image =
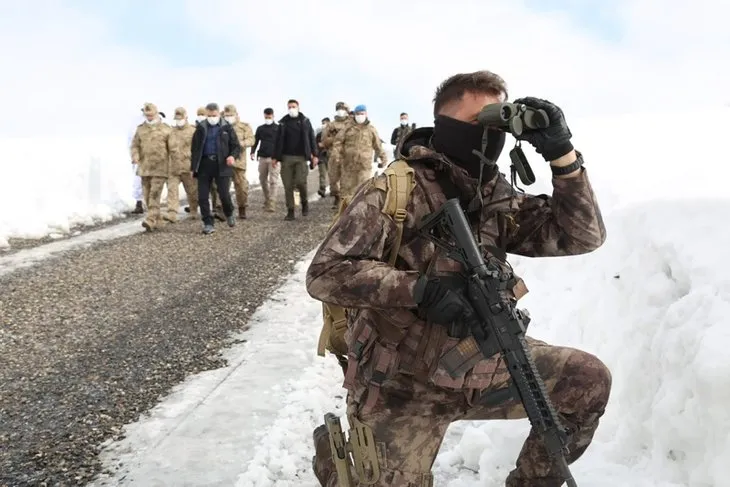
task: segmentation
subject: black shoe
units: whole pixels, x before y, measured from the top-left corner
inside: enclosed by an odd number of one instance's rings
[[[288,209],[287,212],[287,216],[286,214],[285,220],[290,221],[295,220],[295,214],[294,209]]]
[[[308,205],[308,201],[303,201],[301,202],[302,208],[302,216],[307,216],[309,212]]]
[[[135,209],[131,212],[134,214],[143,214],[144,212],[142,201],[138,200],[136,203]]]
[[[234,227],[236,224],[236,220],[234,216],[232,215],[226,218],[228,226],[230,227]]]
[[[244,220],[247,218],[246,213],[246,207],[240,207],[239,210],[239,218],[243,220]]]
[[[215,230],[213,225],[211,224],[206,224],[208,225],[204,225],[202,233],[207,235],[212,234]]]
[[[190,208],[191,207],[187,206],[185,207],[184,208],[184,212],[186,213],[190,213]]]
[[[339,195],[335,195],[334,197],[332,209],[339,209],[340,204],[341,200]]]
[[[325,198],[326,196],[326,191],[322,189],[321,188],[318,192],[321,198]]]
[[[215,211],[214,218],[222,222],[226,221],[226,217],[223,214],[216,212]]]

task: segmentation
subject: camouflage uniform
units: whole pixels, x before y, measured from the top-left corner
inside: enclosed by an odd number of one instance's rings
[[[377,131],[367,119],[364,123],[360,124],[353,122],[337,133],[330,152],[332,158],[338,160],[341,168],[341,180],[340,195],[342,199],[351,198],[359,185],[372,176],[373,150],[382,163],[386,162],[387,158]]]
[[[252,147],[254,142],[254,134],[250,125],[239,120],[235,105],[225,105],[223,116],[235,116],[237,121],[232,124],[241,145],[241,156],[235,160],[233,168],[233,181],[239,213],[239,216],[243,218],[246,216],[246,209],[248,202],[248,194],[249,184],[246,175],[247,164],[246,149]]]
[[[321,141],[323,150],[328,151],[328,173],[330,189],[330,194],[335,198],[334,207],[338,206],[340,196],[341,162],[334,157],[331,151],[336,135],[341,131],[354,122],[353,117],[348,115],[344,117],[335,116],[333,121],[331,121],[323,131]],[[348,110],[347,104],[339,101],[336,106],[336,110],[343,109]]]
[[[160,203],[162,191],[168,177],[170,157],[169,148],[169,137],[171,130],[169,126],[161,122],[158,113],[157,107],[151,103],[145,103],[144,108],[145,114],[151,113],[157,116],[158,122],[154,124],[143,123],[139,125],[132,140],[131,151],[132,160],[138,162],[138,174],[142,179],[144,202],[149,211],[143,224],[149,231],[158,227],[160,223]]]
[[[172,222],[177,221],[177,215],[179,207],[179,186],[182,181],[189,205],[190,213],[194,215],[198,212],[197,180],[193,178],[190,171],[191,159],[191,148],[192,138],[195,128],[186,121],[185,125],[181,127],[176,126],[172,128],[169,139],[170,157],[170,172],[167,183],[168,191],[168,214],[165,219]],[[179,106],[175,111],[175,115],[181,115],[185,120],[187,111]]]
[[[526,417],[521,404],[513,400],[489,407],[479,401],[510,382],[510,375],[498,355],[477,362],[454,379],[444,370],[442,356],[462,340],[449,336],[446,327],[425,322],[418,315],[412,291],[420,273],[458,272],[461,266],[428,241],[417,235],[416,223],[448,200],[446,193],[460,196],[463,202],[475,200],[477,181],[428,147],[428,135],[411,148],[407,159],[416,172],[415,184],[404,225],[404,235],[394,269],[387,264],[388,252],[394,241],[395,223],[384,214],[383,174],[361,188],[319,248],[307,272],[306,283],[309,294],[319,300],[350,308],[347,336],[349,354],[344,386],[348,389],[347,412],[351,425],[355,417],[373,430],[382,475],[375,485],[396,487],[432,486],[430,470],[449,423],[459,420],[515,419]],[[585,169],[573,179],[553,179],[554,192],[551,198],[515,193],[502,174],[497,173],[480,188],[485,204],[472,215],[473,227],[485,245],[495,246],[509,253],[527,256],[562,256],[586,253],[598,248],[605,239],[605,227]],[[557,411],[572,434],[568,462],[573,462],[588,448],[610,395],[611,374],[599,358],[578,349],[556,346],[527,337],[528,344]],[[506,483],[508,487],[558,487],[564,483],[548,458],[541,439],[531,432]],[[336,477],[327,442],[321,441],[321,430],[315,433],[317,452],[314,469],[322,485],[336,486]],[[516,287],[506,295],[518,299],[527,289]]]

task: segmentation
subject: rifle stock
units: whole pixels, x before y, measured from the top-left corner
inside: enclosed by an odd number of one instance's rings
[[[500,402],[511,397],[518,398],[522,403],[532,427],[542,436],[547,450],[552,457],[569,487],[577,487],[564,456],[568,437],[550,400],[541,377],[528,348],[525,338],[525,333],[529,318],[501,295],[500,288],[506,277],[499,266],[490,261],[485,261],[458,200],[454,198],[448,201],[436,212],[424,218],[419,229],[424,236],[446,251],[448,256],[463,265],[468,277],[468,295],[478,318],[469,322],[470,330],[485,358],[491,357],[496,351],[500,353],[512,379],[509,389],[497,391],[494,398]]]

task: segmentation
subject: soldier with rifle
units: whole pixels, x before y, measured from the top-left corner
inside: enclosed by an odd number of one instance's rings
[[[488,70],[451,76],[438,87],[434,101],[435,126],[415,129],[401,145],[400,155],[412,170],[413,182],[405,214],[394,220],[386,207],[384,174],[363,184],[331,228],[308,269],[306,283],[311,297],[347,309],[348,349],[346,373],[348,436],[341,430],[339,418],[329,413],[315,432],[314,472],[322,486],[433,486],[431,468],[449,424],[454,421],[529,418],[532,428],[505,483],[507,487],[552,487],[577,485],[567,467],[588,449],[608,401],[612,374],[599,358],[582,350],[554,345],[525,336],[529,317],[515,306],[528,289],[507,262],[506,254],[540,257],[577,255],[591,252],[602,245],[607,234],[580,152],[574,150],[562,110],[548,101],[530,97],[508,102],[504,80]],[[529,142],[552,168],[553,195],[531,195],[515,189],[515,174],[526,184],[532,183],[532,173],[518,143]],[[511,185],[496,165],[508,132],[519,141],[510,154],[513,176]]]

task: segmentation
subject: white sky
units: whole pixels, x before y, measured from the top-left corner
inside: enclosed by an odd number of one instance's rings
[[[511,99],[528,95],[548,98],[564,108],[567,118],[637,111],[685,111],[695,104],[706,106],[730,104],[730,28],[730,2],[718,0],[615,0],[609,10],[620,19],[622,35],[618,40],[603,40],[574,17],[560,12],[547,13],[530,10],[522,0],[375,0],[355,3],[338,0],[294,1],[180,0],[178,5],[190,22],[169,36],[195,36],[212,48],[232,51],[231,62],[220,66],[195,67],[195,58],[182,67],[151,51],[118,43],[108,33],[110,20],[73,8],[74,2],[41,0],[25,4],[6,2],[0,8],[0,102],[9,116],[0,121],[0,136],[74,132],[111,133],[126,129],[144,101],[153,101],[170,114],[177,104],[192,110],[206,102],[235,103],[245,119],[258,126],[264,106],[272,106],[282,116],[287,98],[299,98],[302,111],[317,123],[324,116],[331,116],[337,100],[366,104],[383,140],[388,138],[400,111],[407,110],[418,125],[430,125],[433,91],[438,83],[453,73],[487,68],[501,74],[509,83]]]

